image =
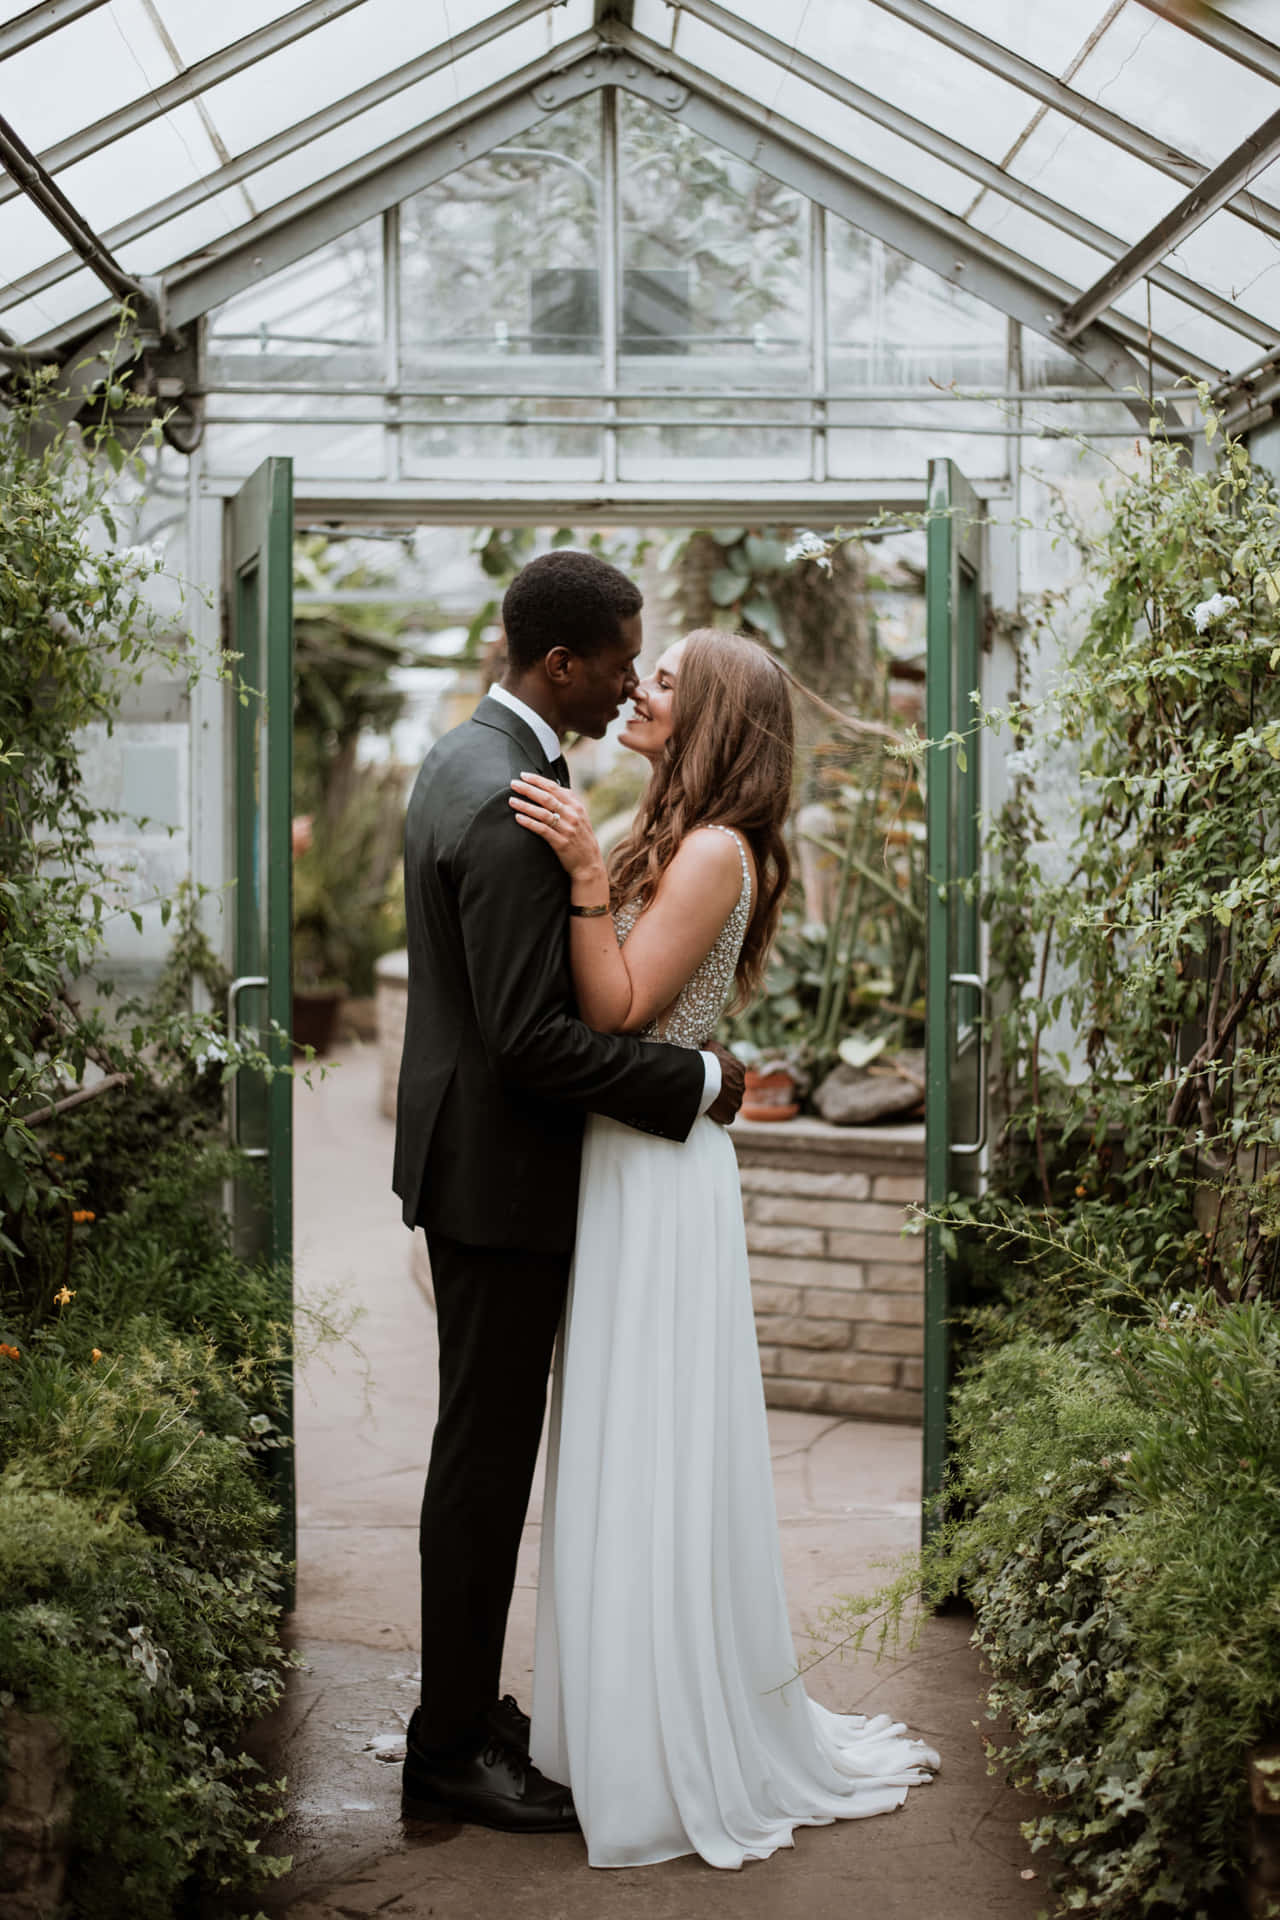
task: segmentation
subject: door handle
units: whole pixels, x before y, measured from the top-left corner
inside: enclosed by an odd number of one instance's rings
[[[978,1045],[977,1072],[978,1104],[978,1133],[975,1141],[963,1143],[949,1143],[949,1154],[962,1157],[975,1157],[983,1151],[987,1143],[987,1078],[988,1050],[987,1037],[990,1014],[990,994],[985,982],[980,975],[964,972],[956,972],[948,976],[949,988],[968,987],[976,991],[979,1001],[977,1025]]]
[[[232,980],[227,992],[227,1029],[229,1042],[234,1043],[238,1036],[238,1000],[243,991],[254,988],[265,988],[270,984],[266,976],[244,975]],[[265,1147],[241,1147],[238,1134],[238,1071],[231,1078],[228,1095],[228,1133],[231,1146],[250,1158],[267,1158],[269,1150]]]

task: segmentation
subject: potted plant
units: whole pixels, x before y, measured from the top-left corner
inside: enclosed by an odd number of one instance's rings
[[[801,1050],[797,1048],[760,1049],[746,1040],[735,1044],[733,1050],[744,1063],[745,1085],[741,1114],[746,1120],[760,1122],[781,1122],[793,1119],[799,1113],[799,1097],[804,1091],[806,1076],[798,1056]]]

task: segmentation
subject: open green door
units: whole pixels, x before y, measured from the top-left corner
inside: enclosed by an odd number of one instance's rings
[[[266,460],[229,504],[227,563],[227,636],[235,673],[248,695],[234,701],[234,979],[228,995],[228,1030],[253,1030],[275,1066],[290,1064],[292,883],[291,822],[293,679],[292,572],[292,468],[288,458]],[[292,1076],[282,1072],[270,1076],[241,1073],[233,1084],[230,1115],[232,1139],[257,1165],[258,1179],[239,1183],[234,1199],[236,1243],[245,1256],[270,1259],[280,1275],[291,1321],[292,1197]],[[292,1446],[277,1451],[274,1493],[282,1508],[281,1543],[288,1560],[294,1558],[295,1510]],[[292,1439],[292,1360],[286,1358],[283,1418]]]
[[[929,466],[927,548],[927,731],[926,796],[928,879],[926,999],[926,1203],[931,1209],[973,1186],[985,1140],[985,991],[981,977],[977,880],[979,868],[980,744],[973,696],[979,685],[982,609],[980,506],[975,493],[951,461],[938,458]],[[926,1228],[923,1481],[926,1531],[935,1517],[930,1504],[941,1489],[945,1470],[952,1275],[939,1228]],[[963,735],[963,746],[937,744],[954,734]]]

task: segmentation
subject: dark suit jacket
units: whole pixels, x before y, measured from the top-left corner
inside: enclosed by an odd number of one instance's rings
[[[561,1252],[573,1245],[582,1131],[588,1110],[677,1141],[687,1138],[701,1102],[705,1073],[700,1055],[689,1050],[594,1032],[577,1018],[568,958],[568,878],[547,844],[515,823],[508,782],[522,770],[551,771],[530,727],[501,703],[486,698],[472,717],[435,744],[420,770],[408,806],[405,835],[405,896],[409,960],[407,1018],[399,1084],[394,1178],[406,1222],[468,1244]]]

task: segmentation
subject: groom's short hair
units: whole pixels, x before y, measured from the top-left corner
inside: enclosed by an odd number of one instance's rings
[[[591,656],[620,640],[620,622],[641,612],[644,598],[635,583],[619,569],[591,552],[561,547],[534,558],[514,577],[503,598],[502,613],[510,664],[520,670],[533,666],[557,645],[580,655]]]

